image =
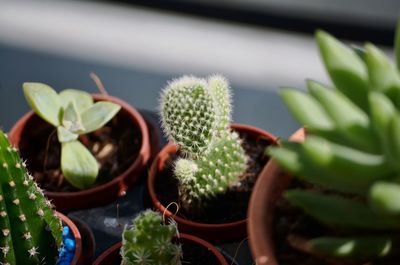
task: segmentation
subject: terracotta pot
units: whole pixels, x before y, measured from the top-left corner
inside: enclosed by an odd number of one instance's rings
[[[167,216],[173,218],[178,224],[179,230],[185,233],[189,233],[200,237],[210,241],[219,243],[240,240],[246,237],[247,233],[246,229],[247,219],[237,221],[228,223],[218,224],[201,223],[182,218],[183,217],[178,216],[166,209],[165,205],[162,205],[156,193],[155,184],[159,172],[163,171],[165,162],[168,161],[169,157],[177,152],[177,146],[172,144],[167,144],[160,152],[153,162],[150,171],[147,185],[149,194],[154,207]],[[234,124],[232,127],[235,131],[244,132],[255,139],[260,138],[268,139],[273,143],[277,143],[277,138],[271,134],[260,129],[250,126],[238,124]]]
[[[209,254],[214,256],[217,263],[212,264],[219,265],[228,265],[227,261],[219,251],[212,245],[206,241],[194,236],[186,234],[180,234],[179,242],[184,245],[185,244],[195,244],[207,250],[211,253]],[[93,265],[118,265],[121,263],[120,250],[122,243],[117,243],[108,249],[104,252],[94,261]]]
[[[248,210],[248,229],[249,241],[254,260],[259,265],[279,265],[275,256],[275,251],[273,237],[273,228],[274,212],[277,200],[281,198],[282,194],[286,189],[290,183],[291,177],[282,171],[275,160],[270,160],[260,175],[253,189]],[[303,129],[300,129],[293,134],[290,138],[291,141],[300,141],[304,139],[305,133]]]
[[[87,256],[84,255],[82,245],[82,240],[80,232],[74,222],[66,216],[58,212],[56,212],[57,216],[62,220],[63,225],[67,225],[70,229],[75,239],[76,248],[75,251],[74,257],[71,263],[71,265],[84,265],[89,263],[86,263],[93,257],[88,257],[90,258],[89,260]]]
[[[150,158],[151,152],[148,130],[146,123],[138,111],[127,103],[117,98],[107,95],[93,94],[94,101],[109,101],[120,105],[121,109],[117,115],[123,115],[129,119],[137,127],[140,132],[141,141],[141,145],[136,158],[132,163],[123,173],[106,183],[84,190],[69,192],[63,192],[45,191],[46,196],[52,200],[58,211],[65,212],[74,210],[90,208],[112,202],[119,197],[124,195],[129,187],[133,185],[146,170],[146,166]],[[9,139],[15,146],[20,147],[21,140],[24,134],[32,130],[39,130],[41,126],[48,126],[44,121],[31,111],[26,114],[14,125],[9,134]]]

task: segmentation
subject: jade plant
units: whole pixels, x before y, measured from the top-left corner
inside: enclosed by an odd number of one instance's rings
[[[132,227],[125,227],[123,234],[123,239],[121,251],[122,261],[121,265],[180,265],[181,263],[182,251],[180,245],[174,243],[172,239],[178,235],[178,231],[175,223],[163,224],[161,214],[147,209],[134,219]]]
[[[180,204],[187,210],[200,208],[206,204],[208,199],[227,191],[229,187],[235,184],[246,169],[248,159],[241,145],[241,141],[237,133],[230,130],[231,114],[231,97],[229,85],[225,78],[215,74],[206,80],[190,76],[185,76],[171,82],[167,86],[163,91],[161,97],[161,114],[162,126],[169,139],[178,145],[182,155],[175,163],[174,173],[179,182],[179,190]]]
[[[91,95],[83,91],[72,89],[67,89],[62,91],[58,94],[55,90],[46,84],[38,83],[24,83],[23,88],[24,94],[28,103],[36,114],[44,120],[56,128],[58,141],[61,143],[61,169],[64,177],[70,184],[79,189],[85,189],[91,187],[94,183],[97,177],[99,169],[98,162],[91,153],[79,140],[79,135],[90,133],[102,127],[118,113],[120,106],[111,102],[101,101],[94,103]]]
[[[398,25],[396,46],[397,66],[393,63],[375,46],[369,43],[361,49],[354,50],[325,32],[317,30],[316,37],[325,67],[333,83],[331,87],[311,80],[307,82],[308,94],[292,89],[282,89],[281,96],[294,116],[305,128],[307,136],[303,143],[283,141],[280,147],[270,147],[268,153],[279,162],[281,166],[303,181],[315,185],[312,189],[295,189],[287,191],[284,196],[289,202],[298,207],[325,226],[333,229],[334,233],[330,233],[306,240],[300,249],[315,255],[329,259],[336,259],[366,262],[388,257],[400,255],[400,71],[400,24]]]
[[[56,264],[58,253],[62,240],[62,228],[60,219],[54,213],[51,205],[33,179],[27,172],[25,162],[20,159],[17,149],[11,146],[6,135],[0,130],[0,264],[15,265],[19,265]]]

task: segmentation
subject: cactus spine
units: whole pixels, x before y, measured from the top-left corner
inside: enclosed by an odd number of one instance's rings
[[[283,142],[281,147],[271,147],[268,153],[285,168],[299,178],[329,191],[328,193],[305,190],[290,190],[285,193],[285,198],[324,225],[335,229],[335,236],[324,236],[309,240],[306,244],[310,253],[330,258],[344,258],[363,263],[369,263],[379,258],[391,256],[400,256],[400,243],[399,239],[400,225],[400,186],[399,181],[400,169],[399,165],[400,151],[400,106],[399,102],[400,88],[400,65],[395,66],[380,50],[371,44],[356,52],[325,32],[320,31],[315,34],[324,63],[334,85],[333,90],[313,81],[308,81],[309,94],[290,89],[284,89],[281,94],[283,99],[297,120],[307,128],[307,139],[301,143]],[[400,55],[400,42],[395,49]],[[400,39],[400,23],[397,34]]]
[[[16,149],[10,145],[6,135],[0,130],[0,241],[0,264],[16,265],[22,264],[27,265],[48,264],[55,264],[58,257],[58,250],[62,241],[62,228],[60,219],[55,216],[50,203],[45,197],[32,178],[27,172],[25,164],[21,159]]]
[[[161,112],[162,124],[165,134],[179,146],[185,157],[178,159],[175,165],[175,175],[178,179],[181,204],[187,210],[198,208],[210,198],[226,191],[244,173],[248,159],[242,147],[238,134],[230,130],[231,112],[231,96],[227,80],[223,76],[215,75],[206,80],[188,76],[172,81],[162,92],[161,101]]]
[[[121,265],[180,265],[181,263],[180,259],[182,255],[182,251],[180,246],[173,243],[172,239],[179,234],[175,224],[170,224],[166,225],[162,224],[162,219],[160,214],[147,209],[146,211],[138,215],[133,222],[133,227],[125,229],[123,233],[123,244],[121,250],[122,261]]]

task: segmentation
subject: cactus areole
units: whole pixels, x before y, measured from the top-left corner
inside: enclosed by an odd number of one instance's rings
[[[44,197],[43,193],[26,170],[26,164],[21,159],[16,148],[12,147],[9,142],[6,134],[0,131],[0,255],[0,264],[15,265],[20,265],[55,264],[58,257],[58,253],[62,240],[62,227],[60,219],[56,216],[49,201]]]

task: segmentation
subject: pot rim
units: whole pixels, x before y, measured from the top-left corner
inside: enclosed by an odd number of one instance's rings
[[[213,254],[218,260],[220,265],[228,265],[228,263],[224,257],[217,248],[210,243],[198,237],[188,234],[183,233],[179,233],[179,238],[181,238],[195,243],[196,244],[200,245],[208,250],[213,253]],[[122,246],[122,242],[118,242],[107,249],[99,256],[97,258],[93,263],[93,265],[98,265],[102,264],[103,260],[111,254],[114,253],[119,250]]]
[[[289,175],[278,182],[277,177],[282,171],[278,164],[275,160],[271,159],[264,168],[256,182],[250,199],[248,211],[248,221],[247,226],[250,248],[256,264],[263,265],[278,265],[278,262],[275,257],[275,253],[274,242],[272,236],[272,227],[274,216],[274,211],[276,204],[276,199],[280,198],[283,192],[289,184],[291,179]],[[303,141],[305,137],[305,130],[302,127],[289,137],[289,141]]]

